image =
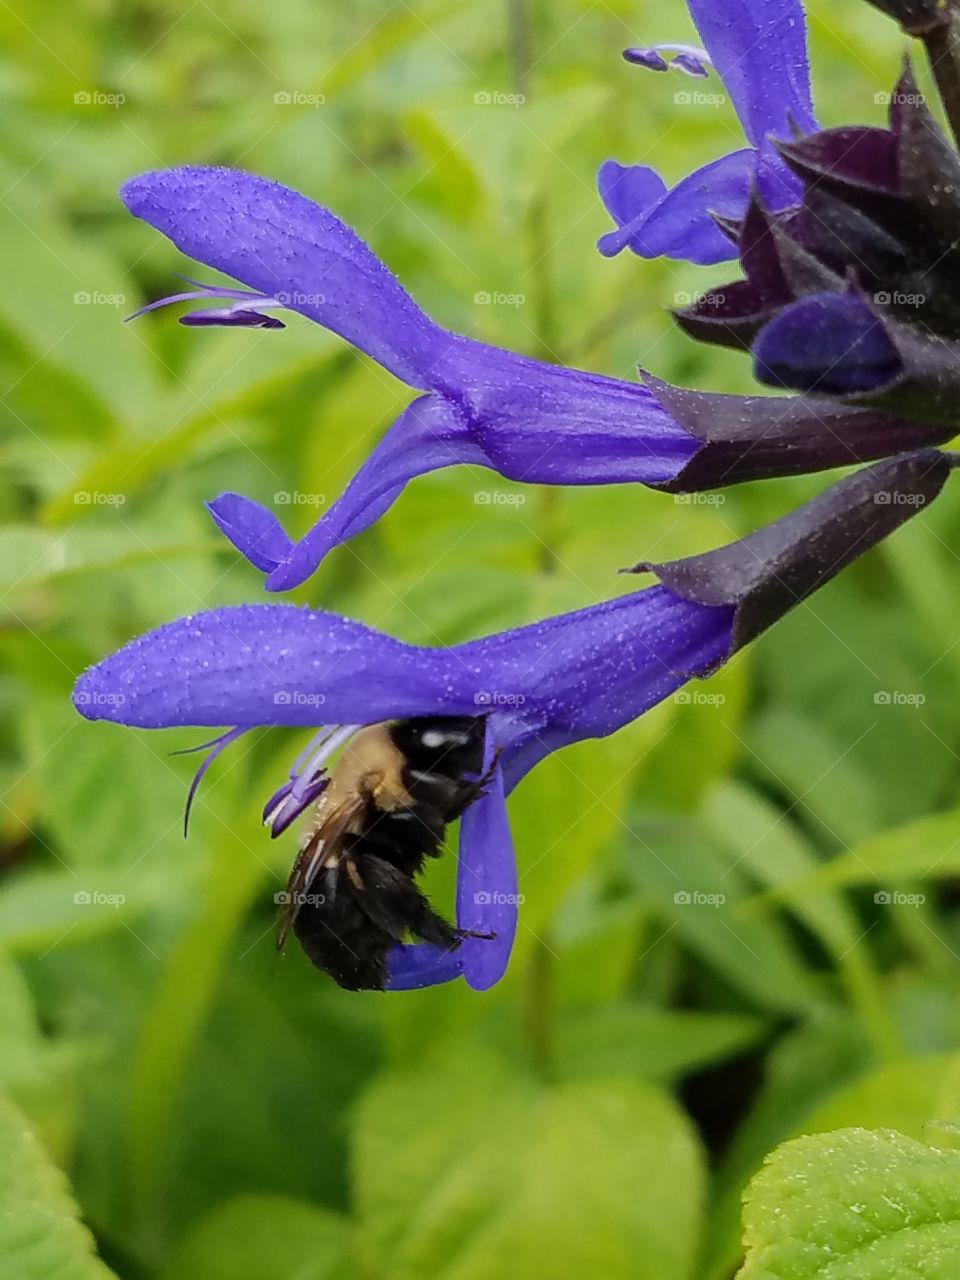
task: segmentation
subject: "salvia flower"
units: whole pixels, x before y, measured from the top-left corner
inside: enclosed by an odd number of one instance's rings
[[[299,542],[293,541],[270,510],[241,495],[226,492],[209,504],[213,517],[230,541],[265,575],[268,590],[287,590],[304,581],[332,548],[367,528],[392,504],[412,477],[458,463],[488,466],[511,480],[553,484],[599,484],[634,481],[678,493],[873,459],[890,452],[893,433],[876,430],[875,415],[823,402],[796,407],[791,398],[766,399],[686,394],[652,380],[645,386],[532,360],[447,331],[428,318],[369,248],[333,214],[283,186],[242,172],[212,168],[183,168],[143,175],[126,184],[121,194],[131,211],[170,237],[183,252],[241,281],[247,289],[215,286],[184,292],[148,305],[197,300],[217,302],[181,318],[189,323],[282,327],[277,310],[293,310],[341,335],[421,394],[399,417],[347,487]],[[906,448],[926,442],[904,430],[893,447]]]
[[[928,441],[947,440],[956,432],[956,401],[960,386],[960,260],[956,230],[960,224],[960,156],[936,124],[907,67],[891,97],[889,128],[848,127],[829,129],[779,146],[781,153],[803,184],[802,200],[795,208],[771,213],[757,193],[736,232],[745,279],[717,289],[677,315],[680,325],[698,339],[750,350],[759,380],[904,415],[928,428]]]
[[[773,138],[788,138],[797,127],[807,132],[816,128],[811,100],[803,7],[799,0],[688,0],[688,7],[706,48],[702,51],[691,47],[667,46],[681,51],[670,64],[697,75],[713,65],[731,100],[749,145],[707,164],[670,189],[652,167],[605,161],[598,173],[598,190],[617,228],[600,238],[597,248],[608,257],[627,247],[642,258],[666,257],[707,265],[735,257],[735,250],[717,225],[714,216],[740,220],[755,185],[772,208],[782,208],[796,202],[800,186],[773,146]],[[626,50],[627,61],[656,70],[667,69],[661,46]]]
[[[463,816],[458,862],[457,926],[494,938],[467,937],[454,952],[426,944],[398,944],[388,957],[392,987],[424,986],[462,976],[474,989],[488,988],[504,973],[517,925],[517,876],[505,810],[505,795],[546,755],[577,740],[606,736],[641,715],[692,677],[705,676],[849,563],[938,496],[953,460],[931,449],[893,458],[852,474],[791,515],[725,548],[668,564],[635,566],[634,572],[653,571],[660,584],[595,606],[450,647],[416,647],[335,614],[276,604],[227,607],[180,619],[136,639],[80,676],[73,703],[85,717],[150,729],[178,726],[231,726],[209,746],[215,754],[248,730],[277,725],[314,728],[315,736],[264,809],[275,836],[315,802],[325,785],[325,763],[359,726],[415,716],[486,716],[486,757],[496,761],[492,784]]]

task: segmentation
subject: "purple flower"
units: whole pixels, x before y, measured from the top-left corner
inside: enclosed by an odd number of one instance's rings
[[[775,213],[755,194],[736,232],[744,278],[716,288],[676,315],[681,326],[697,339],[752,352],[756,377],[766,383],[870,408],[879,424],[886,413],[910,419],[913,443],[942,443],[955,435],[960,377],[960,309],[957,286],[960,263],[956,231],[960,217],[960,156],[935,122],[907,66],[890,98],[889,128],[850,126],[828,129],[778,147],[802,184],[802,198],[794,208]]]
[[[869,460],[890,450],[888,437],[877,434],[870,416],[814,401],[797,409],[792,399],[752,399],[683,393],[658,382],[643,386],[532,360],[450,333],[431,321],[359,238],[328,211],[278,184],[233,170],[187,168],[145,175],[127,183],[122,195],[131,211],[168,235],[186,253],[242,281],[247,289],[220,287],[177,294],[166,302],[214,298],[218,304],[182,318],[191,323],[283,327],[273,312],[283,308],[300,313],[345,337],[421,394],[396,421],[339,498],[297,544],[292,541],[271,511],[240,495],[226,492],[209,505],[215,521],[232,543],[266,576],[268,590],[286,590],[306,580],[330,549],[368,527],[393,503],[411,478],[458,462],[488,466],[511,480],[555,484],[598,484],[634,481],[676,492]]]
[[[636,718],[692,677],[706,675],[862,553],[936,497],[950,472],[951,459],[929,449],[889,460],[850,475],[799,510],[738,542],[703,555],[661,565],[639,564],[633,572],[656,572],[661,584],[595,606],[452,647],[415,647],[335,614],[281,605],[231,606],[181,619],[136,639],[80,676],[73,701],[83,716],[144,728],[231,725],[214,743],[196,781],[217,753],[250,729],[279,725],[314,728],[315,737],[294,763],[287,782],[266,802],[265,817],[275,836],[317,800],[325,784],[324,762],[360,726],[413,716],[487,716],[486,757],[500,751],[492,785],[463,816],[458,864],[457,925],[496,938],[466,938],[454,953],[426,944],[404,944],[390,952],[393,987],[425,986],[461,975],[477,990],[493,985],[505,970],[516,928],[517,877],[506,817],[505,796],[544,756],[580,739],[606,736]]]
[[[679,45],[626,50],[627,60],[659,71],[667,68],[661,50],[681,50],[671,64],[690,74],[714,65],[723,82],[750,145],[707,164],[670,189],[651,167],[606,161],[598,171],[598,187],[603,203],[618,227],[597,242],[601,253],[612,257],[626,247],[643,258],[663,256],[707,265],[736,256],[729,239],[717,226],[713,216],[741,220],[755,184],[773,209],[794,204],[801,188],[775,150],[771,138],[789,138],[797,128],[807,132],[816,128],[812,110],[806,48],[804,11],[800,0],[688,0],[688,7],[705,46],[705,52]]]

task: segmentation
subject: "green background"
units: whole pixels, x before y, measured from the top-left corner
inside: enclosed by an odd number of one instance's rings
[[[509,801],[524,900],[517,948],[506,980],[484,996],[459,987],[390,996],[342,993],[294,950],[276,958],[273,902],[294,853],[294,835],[271,844],[258,817],[303,739],[279,730],[243,738],[208,774],[186,843],[180,817],[195,760],[170,757],[203,733],[139,733],[80,720],[68,702],[75,674],[137,633],[186,612],[263,597],[260,578],[218,537],[201,502],[231,488],[270,504],[296,534],[335,496],[411,393],[338,339],[294,316],[285,332],[184,331],[167,310],[124,327],[121,319],[192,266],[118,203],[117,185],[144,169],[185,162],[236,164],[298,187],[355,226],[437,321],[489,343],[630,379],[638,363],[683,385],[749,390],[747,361],[697,346],[675,331],[667,310],[732,271],[598,256],[593,242],[608,226],[593,180],[604,158],[653,163],[671,180],[742,143],[728,102],[675,100],[675,94],[721,94],[720,84],[646,74],[619,60],[624,44],[691,36],[682,3],[338,3],[304,0],[121,4],[36,0],[0,11],[0,239],[0,459],[0,1151],[0,1203],[19,1225],[0,1234],[13,1280],[108,1275],[86,1252],[56,1161],[108,1267],[125,1280],[289,1280],[602,1276],[721,1280],[738,1268],[741,1190],[768,1152],[788,1136],[847,1124],[892,1125],[912,1135],[960,1110],[960,929],[958,923],[960,724],[960,507],[953,492],[788,618],[716,677],[606,741],[571,748],[537,768]],[[824,477],[767,483],[688,503],[626,485],[589,491],[528,489],[461,467],[415,481],[377,526],[337,551],[293,598],[353,615],[414,642],[450,643],[635,588],[617,568],[719,546],[823,488]],[[822,121],[881,121],[902,48],[895,29],[864,4],[812,4],[814,83]],[[449,902],[454,859],[439,866],[431,892]]]

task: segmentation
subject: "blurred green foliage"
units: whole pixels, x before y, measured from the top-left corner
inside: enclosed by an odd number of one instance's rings
[[[105,1276],[75,1216],[84,1218],[107,1265],[124,1280],[307,1280],[572,1276],[724,1280],[740,1261],[740,1195],[768,1151],[792,1135],[851,1124],[891,1125],[910,1135],[960,1110],[958,753],[960,749],[959,505],[949,496],[782,623],[718,677],[605,742],[582,744],[542,764],[510,801],[525,907],[509,977],[485,996],[458,987],[386,997],[342,993],[294,952],[275,958],[272,902],[293,853],[293,838],[272,846],[259,826],[259,805],[286,774],[296,735],[274,732],[232,748],[208,778],[187,843],[179,828],[191,763],[168,756],[198,734],[140,734],[80,721],[67,701],[74,675],[137,632],[197,609],[263,597],[259,579],[216,535],[201,502],[228,488],[277,505],[293,532],[307,528],[317,508],[276,494],[331,500],[409,395],[371,363],[295,316],[286,332],[184,331],[164,312],[123,327],[121,319],[188,265],[118,204],[117,184],[142,169],[190,161],[244,166],[302,189],[355,225],[437,320],[490,342],[631,379],[638,363],[685,385],[747,390],[747,364],[679,336],[664,309],[726,273],[597,256],[593,241],[607,225],[592,180],[604,157],[655,162],[670,179],[739,144],[730,106],[674,102],[680,83],[621,64],[624,44],[688,34],[681,0],[373,3],[38,0],[0,10],[2,40],[0,436],[0,875],[0,1200],[20,1225],[0,1246],[11,1280]],[[630,589],[615,570],[642,557],[668,558],[720,544],[791,508],[823,478],[751,485],[708,505],[634,489],[518,492],[516,505],[476,505],[491,475],[463,467],[416,481],[378,526],[338,551],[294,598],[352,614],[415,641],[446,643]],[[880,122],[901,49],[894,29],[867,6],[813,3],[814,76],[823,120]],[[518,305],[480,305],[480,293],[522,296]],[[449,894],[453,859],[444,859],[434,891]]]

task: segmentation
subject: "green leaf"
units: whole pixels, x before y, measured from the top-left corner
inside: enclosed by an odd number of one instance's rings
[[[702,1014],[643,1008],[620,1004],[564,1016],[557,1029],[557,1054],[560,1073],[568,1077],[622,1074],[666,1082],[681,1074],[736,1055],[755,1045],[764,1033],[764,1020],[744,1015]]]
[[[114,1275],[95,1255],[93,1239],[80,1222],[63,1174],[51,1161],[20,1112],[8,1099],[0,1095],[0,1149],[4,1153],[0,1165],[0,1274],[21,1280],[108,1280]]]
[[[27,1114],[47,1146],[58,1154],[65,1153],[76,1101],[69,1077],[78,1060],[77,1045],[49,1041],[41,1032],[30,990],[18,966],[8,955],[0,950],[0,1086]]]
[[[805,1130],[817,1132],[853,1125],[875,1128],[892,1126],[920,1140],[931,1121],[960,1115],[960,1054],[952,1053],[907,1059],[880,1067],[851,1082],[828,1098],[804,1123]]]
[[[595,1275],[610,1280],[682,1280],[690,1276],[700,1223],[703,1172],[697,1144],[686,1119],[663,1092],[639,1081],[612,1078],[547,1087],[521,1074],[516,1067],[479,1052],[417,1071],[399,1071],[383,1078],[362,1102],[357,1124],[354,1167],[363,1265],[370,1274],[398,1280],[484,1280],[488,1277]]]
[[[750,887],[738,863],[742,860],[738,852],[720,851],[699,827],[688,823],[648,820],[638,814],[627,818],[620,859],[625,876],[648,893],[664,924],[664,933],[699,955],[761,1008],[791,1010],[812,1006],[817,995],[813,980],[790,936],[777,920],[759,917],[743,908]]]
[[[807,1280],[829,1276],[831,1280],[890,1280],[921,1275],[926,1280],[955,1280],[960,1252],[960,1154],[927,1147],[895,1131],[844,1130],[801,1138],[777,1150],[750,1186],[745,1199],[745,1242],[748,1256],[739,1280]]]
[[[833,859],[814,874],[783,887],[784,896],[800,893],[813,886],[834,886],[901,882],[905,880],[952,877],[960,871],[960,808],[932,815],[859,843],[843,854]]]
[[[715,1175],[714,1190],[706,1232],[702,1280],[728,1280],[740,1256],[742,1192],[772,1147],[810,1128],[806,1118],[822,1099],[836,1092],[839,1084],[862,1073],[868,1060],[868,1048],[858,1023],[840,1010],[824,1012],[784,1036],[767,1057],[763,1084],[748,1115],[741,1122]]]
[[[190,1231],[161,1275],[162,1280],[263,1280],[269,1275],[270,1280],[343,1280],[354,1273],[349,1260],[349,1233],[346,1221],[341,1216],[305,1203],[280,1196],[250,1194],[237,1197],[218,1206]]]

